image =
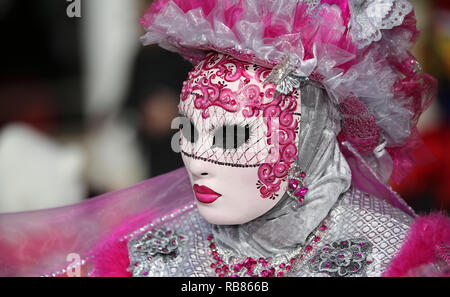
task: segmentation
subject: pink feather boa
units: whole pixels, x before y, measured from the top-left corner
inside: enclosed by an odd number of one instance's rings
[[[91,275],[97,277],[131,277],[131,272],[127,271],[130,264],[127,244],[127,240],[120,241],[120,239],[145,225],[146,221],[152,215],[148,211],[133,217],[125,220],[121,227],[119,228],[110,235],[102,240],[102,242],[95,248],[94,253],[95,257],[93,263],[93,269]]]
[[[441,245],[450,246],[450,218],[443,214],[432,214],[426,216],[420,217],[413,223],[409,231],[405,242],[399,252],[391,262],[386,272],[381,276],[388,277],[400,277],[410,275],[412,271],[419,269],[439,260],[438,255],[437,247]],[[450,276],[450,275],[439,275],[442,276]],[[429,275],[420,275],[423,276],[431,276]]]

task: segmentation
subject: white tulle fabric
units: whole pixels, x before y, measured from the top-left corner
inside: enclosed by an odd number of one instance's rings
[[[399,26],[403,23],[405,16],[409,14],[413,9],[412,5],[406,0],[373,0],[369,1],[363,0],[355,0],[349,1],[351,12],[351,29],[352,39],[356,42],[361,49],[381,39],[382,36],[381,29],[390,29]]]

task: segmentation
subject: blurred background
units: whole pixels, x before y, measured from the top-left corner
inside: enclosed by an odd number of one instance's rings
[[[40,209],[70,204],[131,185],[148,178],[171,171],[182,166],[181,157],[170,149],[170,141],[174,131],[170,129],[170,123],[177,114],[178,95],[191,65],[178,56],[155,47],[142,47],[138,38],[144,33],[138,24],[139,18],[152,1],[146,0],[81,0],[77,1],[51,0],[0,0],[0,213]],[[422,33],[414,51],[425,70],[439,80],[439,98],[418,123],[420,131],[428,148],[434,157],[434,162],[420,166],[399,185],[392,185],[416,211],[450,210],[450,157],[447,149],[450,145],[449,97],[450,89],[450,0],[415,0],[416,13]],[[69,17],[67,12],[69,5],[72,13],[81,12],[80,17]]]

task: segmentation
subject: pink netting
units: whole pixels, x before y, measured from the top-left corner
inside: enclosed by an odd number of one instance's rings
[[[94,260],[97,252],[102,252],[95,248],[115,236],[116,242],[121,237],[167,214],[175,212],[186,204],[193,203],[194,199],[190,182],[187,173],[183,168],[119,191],[106,194],[98,197],[72,206],[33,212],[6,214],[0,215],[0,276],[37,276],[49,274],[63,270],[69,263],[66,257],[72,253],[76,253],[88,263]]]

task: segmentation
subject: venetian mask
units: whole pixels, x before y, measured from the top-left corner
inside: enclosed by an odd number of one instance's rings
[[[206,220],[214,224],[224,224],[229,225],[246,223],[262,215],[274,207],[286,191],[288,183],[287,176],[291,166],[297,157],[297,138],[300,115],[300,102],[298,89],[289,95],[275,95],[275,84],[264,84],[264,80],[270,74],[270,69],[237,60],[229,56],[212,52],[189,73],[188,79],[184,82],[179,105],[182,124],[180,134],[180,149],[184,163],[189,174],[200,213]]]

